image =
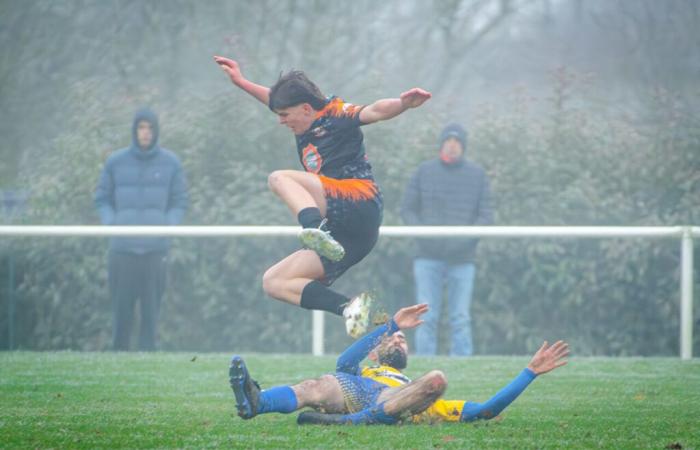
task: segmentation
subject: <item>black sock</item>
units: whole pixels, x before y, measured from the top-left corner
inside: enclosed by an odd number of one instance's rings
[[[306,285],[302,292],[300,307],[312,310],[321,310],[342,316],[345,306],[350,300],[350,299],[328,288],[318,281],[314,280]]]
[[[297,217],[299,222],[303,228],[317,228],[321,225],[322,219],[321,214],[319,208],[313,207],[309,207],[303,209],[299,212]]]

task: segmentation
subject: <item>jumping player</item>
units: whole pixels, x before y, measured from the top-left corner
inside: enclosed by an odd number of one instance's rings
[[[347,270],[365,257],[375,245],[382,218],[382,197],[365,154],[363,135],[360,126],[393,118],[407,110],[421,105],[431,97],[430,93],[418,88],[409,89],[397,98],[379,100],[367,106],[356,106],[336,97],[326,98],[314,83],[301,71],[291,71],[281,76],[271,88],[254,83],[244,78],[237,61],[215,55],[214,60],[238,87],[264,104],[279,117],[279,123],[288,127],[295,135],[299,159],[305,171],[279,170],[270,173],[268,180],[269,187],[288,207],[302,227],[299,237],[305,248],[295,252],[268,269],[263,277],[263,289],[270,297],[308,309],[325,311],[345,317],[347,332],[355,338],[367,331],[372,300],[366,292],[351,299],[330,289],[330,285]]]
[[[279,386],[263,391],[251,377],[242,358],[234,355],[229,371],[230,383],[237,402],[238,415],[244,419],[250,419],[260,414],[273,412],[290,413],[305,407],[310,407],[317,411],[303,411],[298,417],[298,424],[394,424],[401,420],[407,420],[415,423],[440,421],[467,422],[495,417],[519,396],[536,377],[566,364],[565,357],[569,354],[568,345],[561,340],[550,346],[545,342],[520,374],[488,401],[481,403],[459,400],[441,400],[447,385],[446,376],[440,371],[434,369],[413,382],[402,373],[408,362],[408,347],[402,329],[414,328],[424,322],[419,317],[429,309],[426,303],[400,309],[391,321],[359,339],[338,358],[335,373],[304,381],[293,386]],[[361,368],[360,364],[367,356],[378,365]]]

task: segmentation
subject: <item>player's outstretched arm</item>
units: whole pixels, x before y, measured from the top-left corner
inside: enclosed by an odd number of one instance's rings
[[[425,90],[418,88],[413,88],[401,94],[399,98],[385,99],[379,100],[365,107],[360,111],[359,118],[362,123],[368,124],[384,120],[388,120],[402,113],[408,109],[418,107],[431,98],[432,94]]]
[[[568,363],[562,359],[569,355],[568,343],[562,341],[558,341],[550,347],[546,340],[533,357],[527,367],[512,381],[488,401],[484,403],[466,402],[462,411],[460,421],[469,422],[480,419],[490,419],[496,416],[516,399],[537,376],[551,371]]]
[[[527,367],[536,375],[540,375],[551,371],[568,363],[563,358],[569,355],[569,348],[566,342],[559,340],[549,347],[547,341],[543,343],[539,350],[535,353]]]
[[[267,106],[269,103],[269,88],[252,82],[248,80],[243,76],[238,63],[231,59],[220,56],[214,56],[215,61],[230,78],[234,85],[235,85],[249,94]]]

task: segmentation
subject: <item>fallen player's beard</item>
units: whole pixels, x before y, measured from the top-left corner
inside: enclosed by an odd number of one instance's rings
[[[401,370],[406,368],[407,364],[407,356],[404,352],[397,348],[379,356],[379,363],[383,365],[387,365],[396,369]]]

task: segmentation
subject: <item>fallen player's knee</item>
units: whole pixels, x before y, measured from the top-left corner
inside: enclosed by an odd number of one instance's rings
[[[337,380],[335,376],[329,374],[325,374],[320,377],[316,380],[319,384],[332,383],[336,381]]]
[[[304,381],[299,384],[299,388],[304,392],[306,397],[313,402],[317,402],[324,397],[325,392],[323,388],[330,380],[334,378],[332,375],[324,375],[316,379],[309,379]]]
[[[439,370],[433,370],[426,375],[427,379],[427,386],[431,394],[439,393],[442,394],[446,390],[447,386],[447,379],[443,372]]]

